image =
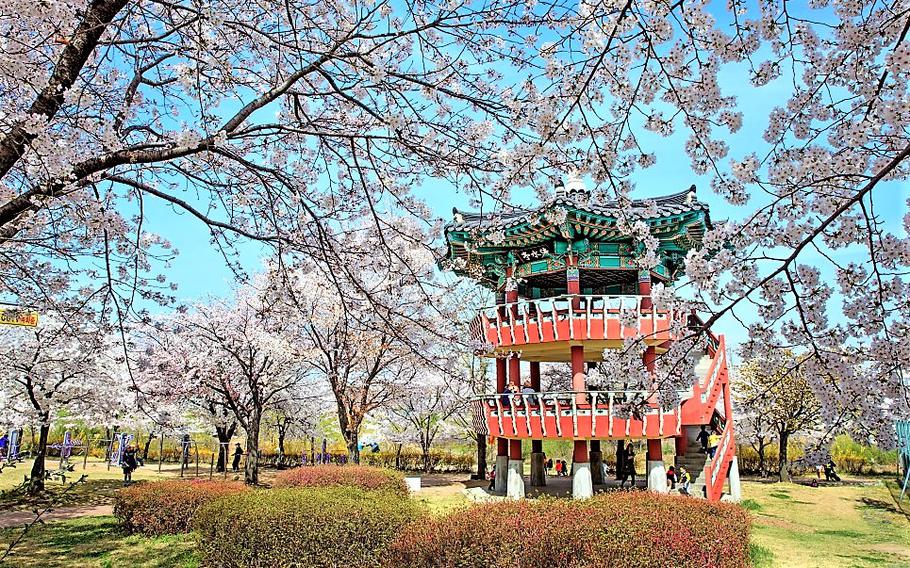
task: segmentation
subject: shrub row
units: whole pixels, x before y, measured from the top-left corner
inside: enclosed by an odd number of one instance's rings
[[[321,567],[352,566],[358,567],[379,566],[386,546],[405,526],[420,516],[421,512],[415,502],[389,492],[373,492],[351,487],[310,487],[247,492],[219,499],[202,507],[198,512],[194,522],[199,549],[207,566],[234,567],[258,567],[291,566]]]
[[[290,471],[279,475],[283,488],[268,490],[245,490],[239,484],[203,481],[171,481],[136,485],[122,492],[114,509],[127,531],[154,534],[195,530],[206,566],[321,566],[446,567],[619,566],[748,567],[749,518],[745,510],[737,506],[642,492],[616,492],[585,501],[546,500],[493,503],[455,512],[443,517],[429,518],[413,500],[409,500],[400,474],[366,467],[352,468],[324,466]]]
[[[140,483],[121,490],[118,494],[114,506],[114,515],[117,516],[122,527],[128,533],[138,533],[151,536],[189,532],[192,518],[198,509],[204,504],[225,496],[247,491],[246,487],[242,483],[202,480],[171,480],[151,483]]]
[[[367,490],[388,492],[401,496],[407,496],[408,490],[401,473],[388,470],[365,466],[350,466],[322,465],[321,466],[301,467],[281,472],[276,476],[274,484],[277,487],[316,487],[339,486],[357,487]]]
[[[410,526],[390,545],[387,556],[390,566],[402,567],[551,566],[569,567],[604,566],[744,567],[749,565],[748,554],[749,519],[746,512],[736,505],[716,504],[684,497],[660,496],[642,492],[625,492],[599,496],[586,502],[552,500],[507,502],[479,506]]]

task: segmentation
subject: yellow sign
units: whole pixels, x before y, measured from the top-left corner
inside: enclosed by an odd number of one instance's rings
[[[36,327],[38,323],[39,315],[36,311],[8,308],[0,308],[0,325],[10,325],[19,326]]]

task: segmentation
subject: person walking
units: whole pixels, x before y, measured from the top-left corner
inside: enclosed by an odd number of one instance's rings
[[[679,480],[679,492],[684,495],[690,495],[691,476],[685,467],[680,467]]]
[[[239,466],[241,459],[243,455],[243,451],[239,443],[236,443],[234,452],[233,457],[232,468],[233,472],[239,472]]]
[[[488,477],[489,483],[488,487],[488,491],[494,491],[495,485],[496,469],[495,464],[491,469],[487,477]]]
[[[553,462],[552,458],[548,458],[546,461],[545,466],[547,476],[549,476],[550,475],[550,471],[553,467]]]
[[[129,445],[124,451],[121,460],[121,465],[124,477],[124,486],[129,485],[132,481],[131,476],[133,471],[138,468],[137,457],[137,448],[131,445]]]
[[[562,472],[563,477],[569,477],[569,467],[566,461],[567,460],[561,460]]]
[[[7,433],[4,433],[0,438],[0,458],[5,458],[6,456],[9,445],[9,437]]]
[[[715,456],[720,439],[719,435],[715,433],[711,433],[708,438],[708,446],[707,450],[709,456],[712,460]]]
[[[557,477],[560,477],[562,474],[562,462],[558,459],[555,464],[555,472]]]
[[[709,434],[707,431],[706,426],[702,425],[700,431],[697,436],[697,440],[700,444],[702,453],[707,453],[708,449]]]

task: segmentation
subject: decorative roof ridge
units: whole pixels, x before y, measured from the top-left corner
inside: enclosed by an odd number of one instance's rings
[[[446,225],[446,230],[461,230],[469,226],[478,227],[481,223],[489,222],[488,229],[506,228],[526,222],[530,216],[558,207],[563,207],[595,214],[608,213],[619,208],[619,200],[613,200],[603,203],[592,204],[590,200],[580,199],[575,196],[557,196],[535,208],[512,207],[510,211],[497,213],[484,213],[460,211],[453,207],[454,220]],[[664,207],[663,213],[659,210],[657,216],[680,213],[689,211],[708,210],[708,205],[697,200],[696,187],[694,183],[686,190],[667,195],[650,198],[631,200],[627,206],[636,209],[645,209],[653,203],[659,208]]]

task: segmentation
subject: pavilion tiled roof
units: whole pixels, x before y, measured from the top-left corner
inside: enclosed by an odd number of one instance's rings
[[[622,207],[616,200],[603,203],[597,203],[587,195],[578,193],[566,196],[559,196],[534,209],[516,208],[509,211],[486,214],[453,210],[456,219],[446,226],[446,231],[470,231],[480,229],[485,231],[508,228],[530,222],[533,218],[557,207],[582,211],[603,217],[618,218],[624,215],[632,220],[668,217],[694,211],[703,211],[708,214],[708,205],[697,200],[694,185],[687,190],[669,195],[643,200],[634,200]],[[650,204],[656,204],[656,213],[647,210]]]

